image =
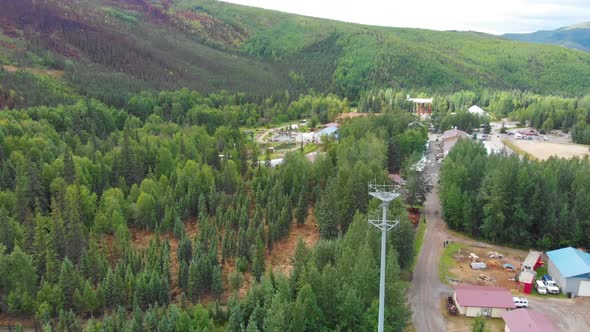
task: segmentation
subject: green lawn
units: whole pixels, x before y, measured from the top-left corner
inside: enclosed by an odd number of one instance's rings
[[[319,147],[319,145],[315,143],[310,143],[306,145],[304,145],[304,154],[307,154],[316,151]]]
[[[412,271],[414,270],[415,266],[417,263],[418,256],[419,254],[424,241],[424,237],[426,229],[426,225],[423,221],[424,216],[420,221],[418,226],[416,230],[414,246],[414,250],[415,254],[414,256],[414,260],[410,269]]]
[[[295,143],[280,143],[274,147],[276,148],[274,149],[278,150],[282,150],[291,149],[297,146],[297,144]]]
[[[462,243],[450,243],[444,250],[439,263],[439,277],[442,282],[447,283],[447,277],[454,278],[458,277],[449,273],[449,267],[453,266],[455,263],[454,255],[459,249],[463,249],[467,247],[467,245]]]

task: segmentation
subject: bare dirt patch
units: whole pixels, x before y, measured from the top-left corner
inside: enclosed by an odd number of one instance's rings
[[[276,243],[270,253],[266,252],[266,270],[289,275],[292,268],[292,258],[300,238],[304,241],[308,247],[312,247],[319,239],[319,233],[317,221],[313,213],[313,209],[310,209],[305,224],[299,225],[293,219],[288,237]],[[170,244],[171,268],[171,291],[173,300],[179,300],[181,291],[178,287],[178,274],[179,264],[177,256],[177,252],[179,241],[171,234],[167,233],[161,236],[160,240],[168,240]],[[131,240],[134,247],[145,250],[149,247],[150,243],[156,239],[156,235],[153,231],[143,230],[130,228]],[[226,303],[230,296],[228,277],[231,272],[235,270],[236,262],[236,258],[232,258],[223,263],[222,269],[224,292],[220,299],[221,303]],[[107,236],[103,238],[103,246],[107,251],[109,260],[113,261],[117,259],[117,253],[110,248],[115,248],[113,236]],[[254,280],[250,271],[243,273],[243,282],[238,294],[241,297],[245,296]],[[194,238],[198,232],[198,221],[194,220],[185,221],[185,228],[189,238]],[[216,300],[209,294],[200,299],[200,303],[206,304]],[[221,250],[219,250],[219,257],[221,260]]]
[[[7,72],[15,72],[19,70],[21,70],[35,74],[44,75],[45,75],[58,79],[62,78],[64,74],[64,70],[52,70],[35,68],[25,67],[18,67],[10,65],[2,65],[2,68]]]
[[[23,328],[23,331],[35,331],[35,324],[33,320],[29,317],[19,317],[9,316],[2,313],[0,316],[0,331],[15,331],[16,326],[20,324]]]
[[[313,247],[319,239],[319,234],[318,225],[312,209],[309,209],[308,217],[304,225],[298,225],[295,220],[294,220],[290,226],[290,231],[288,237],[275,245],[270,254],[266,258],[267,271],[280,272],[289,275],[292,268],[292,258],[295,252],[295,250],[300,238],[306,243],[307,247]]]
[[[449,268],[449,272],[453,275],[457,277],[459,283],[466,284],[484,286],[492,286],[503,287],[510,290],[518,290],[518,284],[514,279],[516,275],[524,256],[510,252],[488,248],[481,248],[473,246],[466,246],[468,248],[460,249],[453,254],[455,264]],[[470,263],[476,261],[485,263],[488,268],[481,270],[475,270],[470,267]],[[490,258],[489,253],[496,251],[504,257],[501,258]],[[507,263],[515,267],[514,271],[503,267]],[[479,259],[474,260],[470,256],[473,252]]]
[[[165,233],[167,234],[162,235],[161,240],[168,240],[170,247],[170,253],[171,265],[170,263],[171,288],[172,298],[175,299],[180,296],[181,291],[178,287],[178,275],[179,265],[177,253],[179,244],[179,240],[173,236],[173,234]],[[135,229],[130,228],[131,239],[135,247],[146,251],[151,242],[156,239],[156,234],[152,231]],[[192,218],[184,223],[187,236],[191,239],[195,237],[198,232],[198,221]]]
[[[533,156],[538,159],[543,160],[549,159],[550,157],[555,156],[562,158],[570,158],[578,156],[590,155],[590,151],[588,147],[583,145],[547,142],[518,140],[509,140],[509,144],[514,145],[517,149]]]

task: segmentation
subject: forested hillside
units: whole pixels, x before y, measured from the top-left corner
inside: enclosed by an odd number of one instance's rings
[[[373,27],[305,17],[207,0],[5,0],[0,15],[0,62],[5,72],[0,74],[0,93],[2,105],[56,103],[72,99],[53,99],[44,92],[36,99],[25,95],[32,93],[23,88],[23,81],[29,81],[53,94],[58,90],[94,97],[110,105],[122,107],[130,94],[145,90],[159,90],[186,87],[204,92],[227,90],[261,96],[289,90],[294,96],[311,88],[323,92],[332,92],[356,102],[362,92],[370,88],[425,88],[431,91],[450,91],[485,88],[530,90],[537,93],[579,95],[588,92],[590,84],[590,54],[549,46],[516,42],[493,36],[470,32],[442,32],[414,29]],[[61,71],[60,82],[48,87],[45,78],[39,78],[43,68]]]
[[[490,120],[469,115],[465,109],[477,103],[499,118],[508,116],[547,130],[570,130],[576,142],[590,142],[590,54],[551,46],[522,43],[474,32],[442,32],[365,26],[299,16],[205,0],[4,0],[0,9],[0,325],[19,323],[46,331],[372,331],[377,320],[378,232],[366,222],[380,205],[366,194],[368,181],[387,182],[391,172],[406,177],[405,204],[419,206],[429,188],[426,177],[412,166],[423,156],[428,129],[410,113],[406,95],[434,97],[434,122],[442,129],[456,126],[468,130]],[[589,245],[587,200],[588,160],[536,162],[486,155],[481,145],[462,141],[443,163],[441,198],[449,226],[492,241],[540,246]],[[405,294],[415,254],[414,230],[401,199],[390,206],[391,217],[402,216],[388,241],[386,331],[406,331],[410,317]],[[261,127],[280,129],[299,121],[312,129],[329,122],[342,121],[336,136],[321,138],[305,147],[288,149],[278,166],[273,167],[270,146],[262,146],[255,135]],[[285,270],[271,264],[280,248],[286,252]],[[355,108],[366,116],[343,119],[338,116]],[[313,238],[293,241],[302,229],[312,230]],[[304,153],[311,144],[317,152]]]

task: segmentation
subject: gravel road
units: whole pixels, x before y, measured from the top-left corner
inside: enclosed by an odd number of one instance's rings
[[[444,225],[440,215],[441,207],[437,191],[438,190],[437,179],[439,166],[434,159],[435,152],[430,148],[427,162],[426,171],[434,186],[424,205],[424,213],[427,223],[424,241],[413,275],[412,283],[408,293],[408,298],[413,314],[413,323],[417,331],[446,331],[446,323],[441,313],[441,297],[452,292],[452,288],[440,281],[439,276],[439,261],[443,249],[442,242],[448,239],[444,229]]]

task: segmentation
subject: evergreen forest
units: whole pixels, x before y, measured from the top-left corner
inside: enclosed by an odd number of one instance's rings
[[[421,208],[431,187],[430,179],[417,166],[427,150],[429,124],[433,131],[489,129],[491,120],[509,119],[546,133],[561,131],[580,144],[590,144],[590,53],[553,46],[524,43],[482,33],[375,27],[301,16],[207,0],[3,0],[0,12],[0,325],[39,331],[248,331],[375,331],[377,323],[380,233],[366,221],[375,217],[380,203],[367,195],[368,182],[389,183],[393,174],[405,177],[404,199],[391,204],[389,217],[401,219],[387,240],[385,331],[405,332],[411,327],[411,313],[406,296],[421,239],[407,211]],[[534,161],[504,154],[488,155],[482,144],[466,139],[458,143],[442,164],[439,193],[448,227],[489,242],[544,249],[568,246],[590,247],[590,159]],[[296,145],[275,164],[277,156],[256,139],[261,132],[299,123],[314,131],[337,121],[338,133],[313,143],[314,153]],[[433,98],[432,122],[418,120],[407,97]],[[467,112],[475,104],[489,113],[481,116]]]

